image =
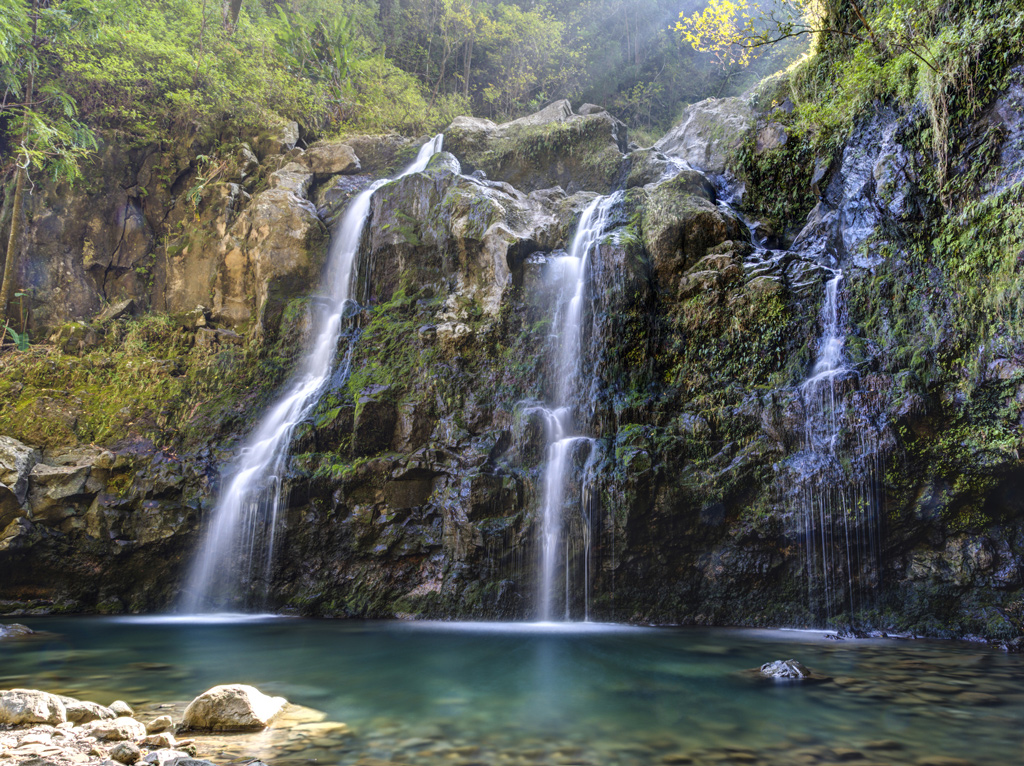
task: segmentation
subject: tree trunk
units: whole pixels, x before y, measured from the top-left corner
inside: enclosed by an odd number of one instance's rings
[[[11,222],[6,251],[2,283],[0,283],[0,323],[6,324],[10,317],[8,309],[15,293],[15,283],[20,271],[22,250],[21,245],[22,229],[21,225],[24,211],[24,195],[28,172],[28,162],[26,158],[24,167],[18,163],[14,196],[11,207]],[[24,103],[28,105],[32,103],[34,96],[34,69],[29,67]],[[39,0],[33,0],[32,45],[37,46],[38,19]],[[27,132],[22,135],[22,143],[29,138]],[[23,333],[27,328],[21,327],[19,331]]]
[[[27,175],[27,170],[19,166],[17,171],[15,189],[11,207],[12,211],[11,222],[6,252],[2,284],[0,288],[0,323],[6,324],[10,317],[8,308],[14,296],[15,284],[20,271],[23,204]],[[18,330],[23,333],[26,329],[22,327]]]
[[[223,25],[225,29],[233,30],[237,22],[242,4],[242,0],[223,0]]]
[[[463,96],[468,99],[470,90],[471,64],[473,55],[474,39],[471,37],[466,41],[463,59],[464,68],[463,77]]]

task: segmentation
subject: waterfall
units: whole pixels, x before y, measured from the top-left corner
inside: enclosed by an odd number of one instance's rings
[[[553,405],[543,410],[547,423],[548,444],[544,472],[539,536],[540,558],[537,611],[540,621],[555,619],[556,597],[564,591],[561,618],[571,619],[573,573],[575,552],[582,553],[582,586],[584,593],[583,618],[589,617],[590,520],[588,510],[587,487],[597,453],[596,440],[579,433],[575,415],[583,382],[582,378],[583,306],[588,290],[589,260],[596,249],[607,226],[610,212],[622,197],[621,193],[596,198],[583,212],[567,254],[554,259],[548,274],[558,293],[553,322],[553,371],[555,379]],[[575,460],[583,451],[588,452],[577,515],[566,514],[566,508]]]
[[[212,519],[191,569],[180,607],[186,613],[214,611],[231,604],[248,609],[263,607],[273,559],[279,512],[285,502],[282,490],[293,430],[313,411],[332,372],[344,323],[350,308],[358,250],[369,215],[372,196],[388,179],[374,183],[351,201],[332,239],[327,264],[325,283],[314,325],[314,338],[284,394],[263,418],[241,450],[233,476],[214,509]],[[439,135],[422,146],[415,161],[397,177],[423,171],[431,157],[441,150],[443,135]]]
[[[844,358],[845,332],[841,300],[842,272],[837,270],[827,283],[819,319],[822,329],[815,363],[807,379],[798,387],[805,413],[803,450],[793,462],[797,488],[796,536],[803,538],[810,605],[817,618],[831,620],[840,609],[848,606],[851,620],[858,610],[870,606],[870,595],[877,585],[881,518],[878,482],[882,452],[870,423],[858,424],[847,401],[857,377]],[[846,427],[857,429],[857,446],[843,444]]]

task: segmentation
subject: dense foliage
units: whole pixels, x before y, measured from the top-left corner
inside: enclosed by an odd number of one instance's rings
[[[738,65],[720,66],[713,55],[694,51],[671,29],[680,12],[701,7],[699,0],[288,0],[225,0],[222,5],[203,0],[4,0],[0,38],[0,80],[6,95],[0,110],[1,153],[9,164],[24,127],[26,77],[31,72],[44,99],[29,100],[40,127],[59,132],[34,160],[75,160],[75,147],[89,144],[85,129],[113,132],[140,144],[212,130],[224,138],[244,135],[272,112],[298,121],[310,133],[359,130],[415,133],[439,129],[458,114],[472,113],[498,119],[516,116],[558,97],[595,102],[612,109],[635,129],[667,128],[685,103],[748,86],[777,59],[750,70]]]

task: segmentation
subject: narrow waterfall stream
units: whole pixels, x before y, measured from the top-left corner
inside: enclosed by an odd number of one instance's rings
[[[581,433],[578,423],[579,393],[582,388],[583,311],[589,285],[589,261],[598,246],[607,226],[610,212],[622,199],[621,192],[595,199],[582,214],[567,254],[553,260],[550,277],[557,287],[557,302],[553,319],[553,338],[554,352],[552,367],[555,377],[554,400],[551,407],[544,410],[547,423],[548,443],[544,473],[540,533],[540,573],[536,613],[541,621],[572,618],[573,538],[578,540],[582,555],[583,619],[589,618],[589,574],[590,524],[587,512],[587,476],[594,462],[597,447],[594,439]],[[570,517],[566,504],[578,450],[588,450],[577,517]],[[556,614],[556,597],[565,592],[561,610]]]
[[[372,184],[351,201],[331,241],[323,293],[317,304],[314,338],[285,393],[265,415],[242,449],[233,476],[220,497],[192,568],[180,603],[184,613],[216,612],[227,607],[249,610],[265,607],[266,584],[271,572],[279,512],[283,504],[282,482],[288,461],[291,438],[296,426],[311,413],[332,373],[346,315],[350,309],[359,246],[370,211],[373,193],[390,179],[383,179]],[[423,171],[431,157],[442,149],[443,135],[439,135],[422,146],[415,161],[397,177]]]
[[[827,282],[819,319],[821,326],[816,359],[808,378],[798,387],[805,413],[803,450],[793,462],[797,478],[797,535],[804,540],[809,603],[816,619],[828,622],[848,607],[851,621],[858,611],[871,606],[871,594],[879,578],[880,500],[881,451],[870,425],[852,423],[845,396],[855,388],[857,373],[847,365],[844,353],[846,334],[842,305],[843,272],[837,269]],[[845,431],[852,425],[859,432],[856,448],[844,443]]]

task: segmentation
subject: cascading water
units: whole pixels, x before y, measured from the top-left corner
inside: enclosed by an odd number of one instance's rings
[[[796,533],[804,540],[810,605],[818,619],[831,619],[842,606],[849,606],[851,620],[858,609],[870,606],[870,594],[878,584],[880,523],[878,479],[882,452],[870,424],[858,424],[848,408],[846,395],[853,391],[857,375],[846,363],[844,355],[845,332],[841,302],[842,271],[836,271],[826,283],[820,318],[822,328],[815,365],[799,389],[804,408],[804,449],[794,460],[799,508]],[[844,442],[844,432],[847,427],[858,428],[858,444],[852,450]]]
[[[213,511],[212,520],[194,562],[180,606],[185,613],[213,612],[228,606],[250,609],[262,607],[273,558],[279,511],[283,504],[282,481],[288,460],[291,437],[297,425],[314,409],[332,372],[347,313],[350,309],[358,250],[369,214],[372,194],[388,180],[378,180],[351,201],[331,243],[323,295],[317,304],[314,339],[285,394],[266,414],[241,451],[235,472]],[[415,161],[397,177],[423,171],[431,157],[442,149],[443,135],[439,135],[422,146]],[[262,584],[262,592],[254,592]]]
[[[541,621],[550,621],[556,617],[556,599],[563,593],[560,616],[567,620],[571,618],[573,570],[582,569],[583,618],[589,618],[590,521],[588,511],[588,484],[597,453],[597,442],[590,437],[579,434],[576,417],[580,402],[583,331],[583,310],[588,288],[589,260],[596,249],[607,226],[610,212],[623,196],[618,194],[596,198],[583,213],[567,254],[554,259],[548,276],[556,284],[558,297],[553,320],[553,371],[555,378],[554,404],[544,411],[547,421],[548,445],[544,472],[540,532],[540,571],[537,614]],[[579,513],[573,517],[566,507],[574,466],[583,450],[588,452],[580,493]],[[577,553],[582,560],[574,567]]]

